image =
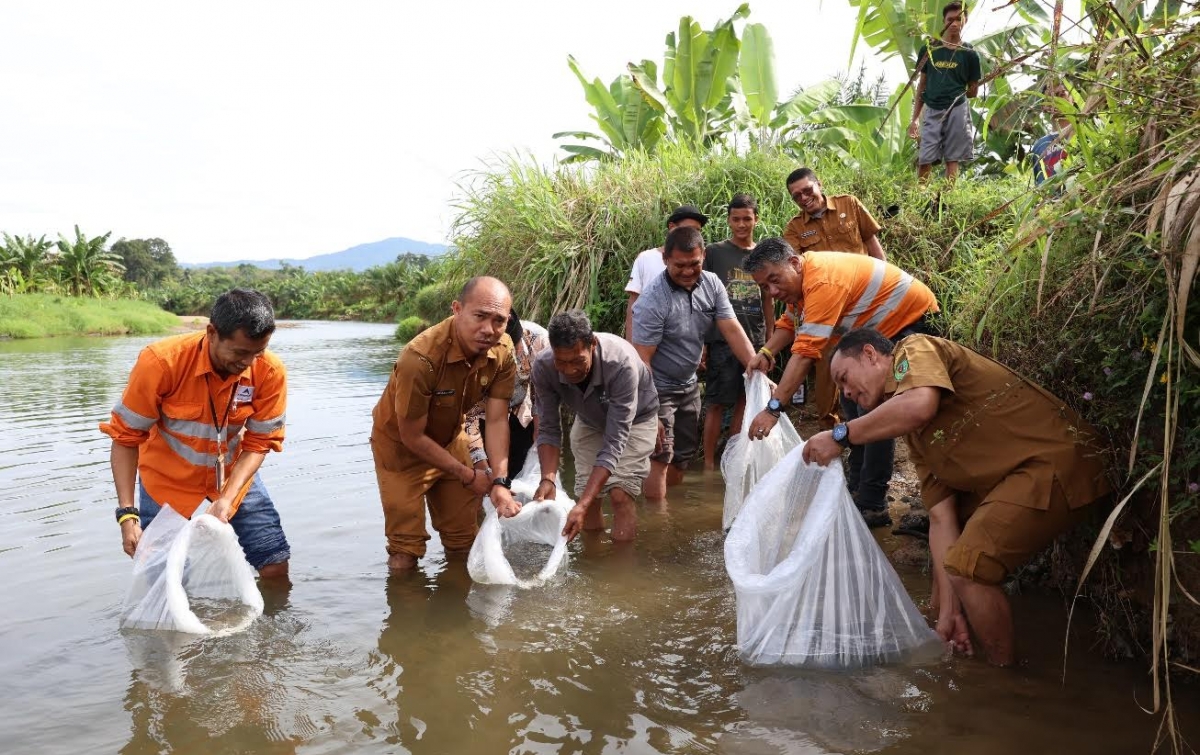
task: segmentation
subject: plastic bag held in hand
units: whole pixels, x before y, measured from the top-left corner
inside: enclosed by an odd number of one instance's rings
[[[513,481],[511,494],[523,505],[517,516],[500,519],[489,497],[482,499],[485,517],[468,556],[467,567],[473,581],[484,584],[513,585],[524,588],[537,586],[554,576],[567,562],[567,540],[562,534],[569,513],[576,503],[562,491],[561,479],[556,476],[556,498],[534,502],[533,497],[541,480],[540,465],[535,448],[531,449],[519,476]],[[523,578],[517,574],[509,558],[515,548],[549,546],[549,554],[535,553],[540,566],[532,576]]]
[[[121,628],[174,631],[196,634],[227,634],[242,630],[263,612],[264,604],[252,567],[248,564],[233,528],[210,515],[201,514],[187,520],[168,505],[164,505],[143,533],[134,555],[133,581],[125,601]],[[192,608],[203,603],[207,620],[202,620]]]
[[[726,485],[722,528],[728,530],[742,507],[746,498],[759,480],[794,448],[804,442],[786,414],[781,414],[778,422],[765,439],[751,441],[748,434],[751,418],[767,404],[771,396],[773,386],[764,373],[755,372],[746,381],[746,410],[741,432],[729,439],[722,456],[721,469]]]
[[[833,462],[827,468],[803,463],[801,447],[794,449],[767,474],[751,492],[725,540],[726,568],[735,588],[737,604],[737,640],[742,659],[753,665],[791,665],[826,668],[843,668],[922,658],[936,659],[941,653],[941,642],[911,600],[893,568],[874,539],[845,488],[841,465]]]

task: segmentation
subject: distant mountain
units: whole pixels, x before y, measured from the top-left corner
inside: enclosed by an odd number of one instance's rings
[[[279,269],[284,263],[302,267],[308,271],[353,270],[359,271],[393,262],[400,254],[411,253],[432,257],[442,255],[449,248],[444,245],[418,241],[402,237],[396,237],[359,245],[337,252],[322,254],[303,259],[292,258],[286,259],[244,260],[200,263],[181,263],[181,266],[193,268],[236,267],[242,264],[249,264],[264,269]]]

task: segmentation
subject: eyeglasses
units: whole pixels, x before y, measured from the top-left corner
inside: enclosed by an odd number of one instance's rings
[[[792,194],[793,198],[799,197],[810,198],[814,196],[817,192],[817,187],[814,185],[809,187],[796,190]]]

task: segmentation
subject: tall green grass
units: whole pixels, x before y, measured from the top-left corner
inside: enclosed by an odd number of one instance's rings
[[[471,275],[488,273],[509,283],[521,316],[541,320],[570,307],[585,307],[599,328],[614,331],[621,327],[628,272],[637,253],[664,243],[667,216],[678,204],[696,204],[712,218],[703,232],[710,243],[729,237],[724,211],[733,193],[751,193],[759,202],[758,238],[779,234],[798,210],[786,193],[785,176],[803,164],[816,169],[827,194],[854,193],[884,226],[881,238],[889,259],[930,283],[950,311],[977,286],[976,278],[988,276],[1015,221],[1015,212],[988,213],[1027,192],[1027,182],[1019,177],[962,182],[950,192],[938,184],[917,188],[910,171],[868,172],[851,170],[824,154],[805,161],[779,151],[698,152],[681,145],[664,145],[653,156],[635,152],[619,160],[584,166],[546,167],[520,157],[509,158],[471,177],[463,189],[454,241],[459,253],[447,263],[452,287]],[[899,214],[885,221],[883,209],[899,205]],[[953,323],[958,330],[970,330],[971,323]]]
[[[176,316],[146,301],[102,299],[48,294],[20,294],[11,296],[0,296],[0,338],[34,338],[69,335],[94,335],[153,334],[166,332],[179,323]]]

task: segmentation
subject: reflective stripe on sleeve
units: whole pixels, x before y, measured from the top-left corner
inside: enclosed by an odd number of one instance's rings
[[[112,409],[112,413],[121,418],[130,428],[140,431],[148,431],[156,423],[158,418],[147,417],[132,410],[122,402],[118,402]]]
[[[276,418],[262,421],[250,419],[246,421],[245,426],[247,430],[253,432],[261,434],[269,434],[281,429],[285,426],[286,418],[286,414],[282,414]]]

